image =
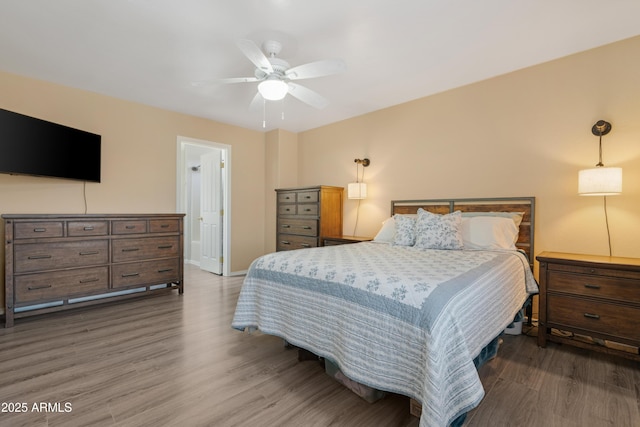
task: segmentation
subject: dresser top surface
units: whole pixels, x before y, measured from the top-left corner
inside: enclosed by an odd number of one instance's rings
[[[640,258],[621,257],[580,254],[556,252],[542,252],[536,256],[537,261],[552,262],[558,262],[576,264],[601,264],[608,267],[622,266],[640,269]]]
[[[117,219],[121,218],[125,219],[136,218],[152,218],[175,217],[184,217],[185,213],[166,213],[162,214],[156,213],[151,214],[3,214],[0,216],[4,219],[27,219],[31,220],[36,219],[94,219],[98,218],[111,219]]]

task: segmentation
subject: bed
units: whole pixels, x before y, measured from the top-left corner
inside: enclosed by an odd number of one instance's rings
[[[375,389],[409,396],[422,404],[420,427],[460,425],[468,411],[479,404],[485,394],[476,369],[482,357],[495,355],[497,338],[521,311],[529,296],[539,291],[532,273],[535,201],[533,197],[391,201],[391,214],[373,241],[351,244],[272,253],[256,259],[248,271],[236,307],[232,327],[239,330],[255,330],[281,337],[290,343],[331,361],[349,379]]]

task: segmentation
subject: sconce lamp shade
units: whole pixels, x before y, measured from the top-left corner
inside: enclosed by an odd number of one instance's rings
[[[578,194],[588,196],[598,196],[617,195],[622,192],[622,169],[617,167],[598,167],[579,171]]]
[[[357,183],[348,183],[348,199],[365,199],[367,196],[367,183],[355,182]]]

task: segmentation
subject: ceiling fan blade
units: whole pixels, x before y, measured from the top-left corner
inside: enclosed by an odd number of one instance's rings
[[[253,41],[245,39],[237,40],[237,44],[240,49],[250,61],[256,65],[256,67],[269,74],[274,72],[273,68],[271,64],[268,59],[257,45]]]
[[[264,103],[264,99],[259,92],[257,92],[250,104],[249,109],[252,111],[258,111],[263,107]]]
[[[223,84],[244,83],[252,82],[256,82],[262,80],[255,77],[238,77],[236,78],[227,78],[219,79],[215,80],[215,83]]]
[[[305,64],[288,69],[285,73],[286,77],[293,80],[313,78],[336,74],[346,71],[346,66],[345,62],[339,59],[330,59],[328,60],[322,60]]]
[[[288,93],[303,102],[318,109],[323,109],[329,104],[328,100],[316,92],[301,85],[294,83],[288,83],[289,89]]]

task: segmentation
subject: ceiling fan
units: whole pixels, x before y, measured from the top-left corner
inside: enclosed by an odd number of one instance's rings
[[[292,81],[321,77],[340,73],[346,71],[346,64],[340,59],[321,60],[293,67],[286,61],[276,57],[282,49],[282,45],[279,41],[270,40],[263,42],[263,48],[265,53],[251,40],[242,39],[237,42],[238,47],[256,67],[253,77],[247,77],[227,78],[218,80],[219,83],[236,83],[259,82],[258,91],[251,104],[252,108],[256,107],[266,100],[271,101],[281,100],[288,94],[307,104],[319,109],[326,107],[329,101],[318,93]]]

